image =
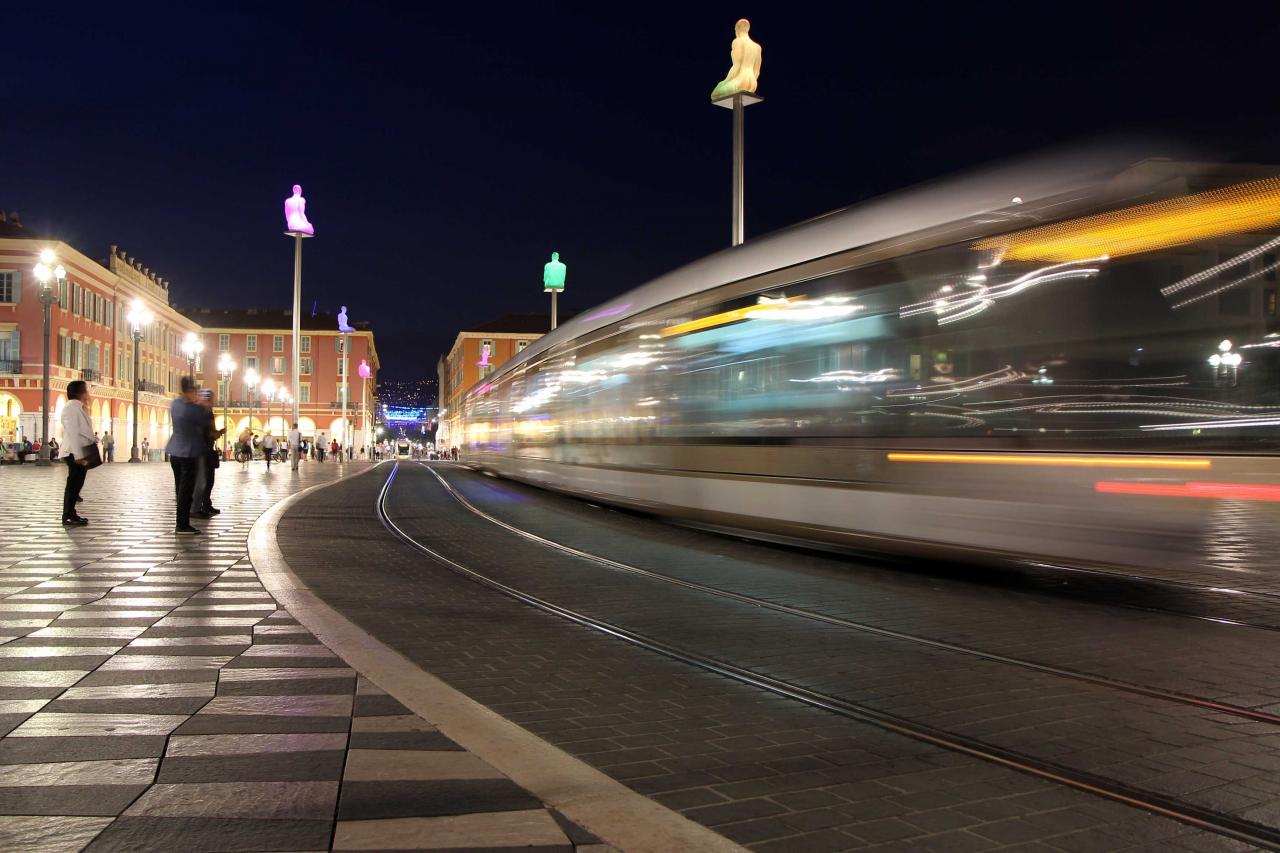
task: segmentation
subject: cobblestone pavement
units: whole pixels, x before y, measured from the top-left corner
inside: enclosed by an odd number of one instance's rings
[[[737,841],[761,850],[1062,850],[1247,849],[1247,845],[789,700],[644,650],[541,612],[464,579],[387,535],[374,515],[352,509],[373,506],[386,471],[310,495],[283,518],[278,532],[285,556],[314,591],[373,635],[467,694],[636,789]],[[1083,761],[1113,755],[1145,771],[1135,781],[1184,772],[1187,765],[1165,765],[1128,747],[1135,737],[1145,750],[1165,726],[1175,731],[1160,758],[1195,745],[1218,745],[1197,733],[1185,738],[1184,728],[1219,725],[1181,707],[1161,715],[1131,696],[1119,703],[1024,672],[1003,680],[983,662],[893,648],[879,640],[854,647],[845,632],[813,624],[781,626],[781,615],[639,580],[618,583],[619,575],[517,538],[464,511],[422,467],[402,466],[389,503],[391,516],[410,534],[454,559],[531,592],[728,660],[826,689],[859,690],[859,701],[884,703],[906,716],[938,712],[947,726],[970,725],[980,737],[1006,736],[1020,749],[1046,740]],[[366,559],[356,585],[310,531],[315,525],[360,543]],[[1248,782],[1238,789],[1276,799],[1271,769],[1240,761]],[[1151,727],[1099,728],[1115,720],[1108,714],[1132,714]],[[1236,718],[1241,738],[1258,734],[1253,723]],[[507,491],[511,502],[537,499]],[[616,531],[602,527],[598,535],[612,541]]]
[[[172,476],[166,465],[116,463],[90,472],[80,513],[92,520],[88,528],[66,529],[58,523],[64,470],[31,466],[0,468],[0,725],[0,849],[33,853],[72,851],[272,851],[511,848],[558,851],[609,849],[362,678],[285,612],[262,587],[246,555],[246,533],[262,510],[302,487],[337,480],[366,466],[306,463],[300,472],[228,465],[220,470],[214,498],[224,513],[199,524],[207,535],[190,539],[173,536]]]

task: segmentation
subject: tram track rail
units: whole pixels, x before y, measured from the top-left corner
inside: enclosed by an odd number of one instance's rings
[[[458,503],[475,515],[524,539],[603,566],[610,569],[644,577],[703,593],[782,613],[864,633],[945,651],[953,652],[1159,700],[1168,701],[1269,724],[1280,725],[1280,715],[1232,704],[1036,662],[906,632],[894,630],[780,603],[643,568],[568,546],[506,522],[479,508],[430,466],[423,465]]]
[[[394,537],[453,572],[532,607],[663,656],[766,691],[944,749],[966,755],[1072,789],[1094,795],[1269,850],[1280,850],[1280,830],[1139,788],[1086,771],[1077,770],[852,701],[741,667],[627,628],[534,595],[463,564],[414,538],[391,518],[386,502],[400,466],[396,464],[383,484],[376,500],[376,511],[381,523]],[[1227,714],[1214,703],[1129,685],[1145,695],[1208,707]],[[632,567],[626,567],[650,578],[696,589],[702,585]],[[529,534],[525,538],[559,546],[559,550],[599,563],[605,559]],[[787,613],[788,607],[709,587],[705,590],[751,604],[759,601]],[[458,501],[468,504],[437,472],[424,465]],[[495,519],[512,533],[524,536],[519,529]],[[1033,667],[1053,673],[1057,669],[1033,663]],[[1080,679],[1080,675],[1063,669],[1064,676]],[[1099,679],[1096,683],[1112,687],[1110,679]],[[980,653],[997,661],[1003,657]],[[809,612],[797,610],[793,615],[802,616]],[[471,511],[487,515],[472,506]]]

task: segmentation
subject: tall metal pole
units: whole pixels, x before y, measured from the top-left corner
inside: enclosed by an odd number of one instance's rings
[[[133,387],[132,404],[133,420],[131,456],[128,462],[135,463],[140,462],[138,434],[140,417],[139,413],[138,376],[140,365],[140,355],[141,329],[135,326],[132,332],[132,336],[134,344],[133,351]]]
[[[551,330],[555,330],[557,327],[557,298],[558,292],[555,290],[551,290]]]
[[[228,419],[228,400],[230,389],[230,376],[225,374],[223,385],[223,457],[227,457],[228,437],[229,428]]]
[[[744,111],[743,94],[739,93],[733,96],[733,165],[732,188],[732,245],[737,246],[744,243]]]
[[[43,464],[52,464],[52,453],[49,444],[50,369],[51,315],[51,308],[52,302],[49,298],[47,286],[42,285],[41,296],[44,311],[43,318],[43,353],[42,398],[41,457],[37,461]]]
[[[340,339],[342,346],[342,376],[343,380],[342,401],[343,441],[344,448],[340,448],[339,453],[340,458],[334,461],[344,461],[343,454],[345,447],[351,447],[351,438],[347,412],[349,396],[348,353],[349,347],[349,335],[342,333]]]
[[[294,292],[293,297],[292,328],[292,376],[293,380],[291,392],[292,396],[292,423],[297,423],[299,419],[300,383],[300,323],[301,301],[301,266],[303,234],[294,232],[295,247]]]

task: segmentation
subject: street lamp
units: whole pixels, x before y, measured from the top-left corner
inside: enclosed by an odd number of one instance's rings
[[[130,463],[140,463],[138,433],[140,420],[139,399],[140,347],[145,328],[149,326],[155,317],[140,299],[133,299],[126,319],[130,326],[133,343],[133,418],[132,443]]]
[[[204,350],[204,344],[200,336],[193,332],[187,332],[182,346],[182,350],[186,357],[189,365],[189,370],[188,374],[194,381],[196,369],[196,361],[199,355]]]
[[[230,395],[230,381],[237,365],[228,352],[221,352],[217,366],[220,378],[223,383],[222,394],[224,430],[223,439],[223,454],[225,458],[228,445],[228,439],[227,435],[229,430],[228,419],[228,399]]]
[[[49,449],[49,411],[50,369],[49,354],[51,331],[51,306],[57,299],[57,293],[66,277],[66,269],[58,263],[55,253],[49,249],[44,249],[40,254],[40,260],[34,267],[33,272],[39,284],[39,298],[43,306],[43,352],[42,397],[41,457],[37,460],[39,464],[47,465],[52,463]],[[56,280],[57,288],[53,287]]]
[[[275,381],[269,377],[262,380],[260,387],[262,395],[267,403],[267,417],[264,435],[272,433],[271,421],[272,421],[273,404],[276,396],[277,389]]]
[[[255,406],[254,393],[260,381],[259,375],[255,368],[248,368],[244,375],[244,380],[246,388],[248,392],[250,408],[249,428],[251,433],[253,429],[252,424]],[[252,446],[249,453],[252,457]]]

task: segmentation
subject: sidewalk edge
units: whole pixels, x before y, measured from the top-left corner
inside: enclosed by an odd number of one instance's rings
[[[275,504],[255,521],[248,537],[249,559],[267,590],[302,624],[354,668],[450,738],[612,846],[628,853],[666,853],[673,850],[708,851],[739,851],[745,848],[639,793],[464,695],[358,627],[312,592],[286,562],[276,539],[279,522],[292,506],[311,493],[353,479],[346,478],[309,487]],[[377,464],[353,476],[359,476],[382,467]]]

